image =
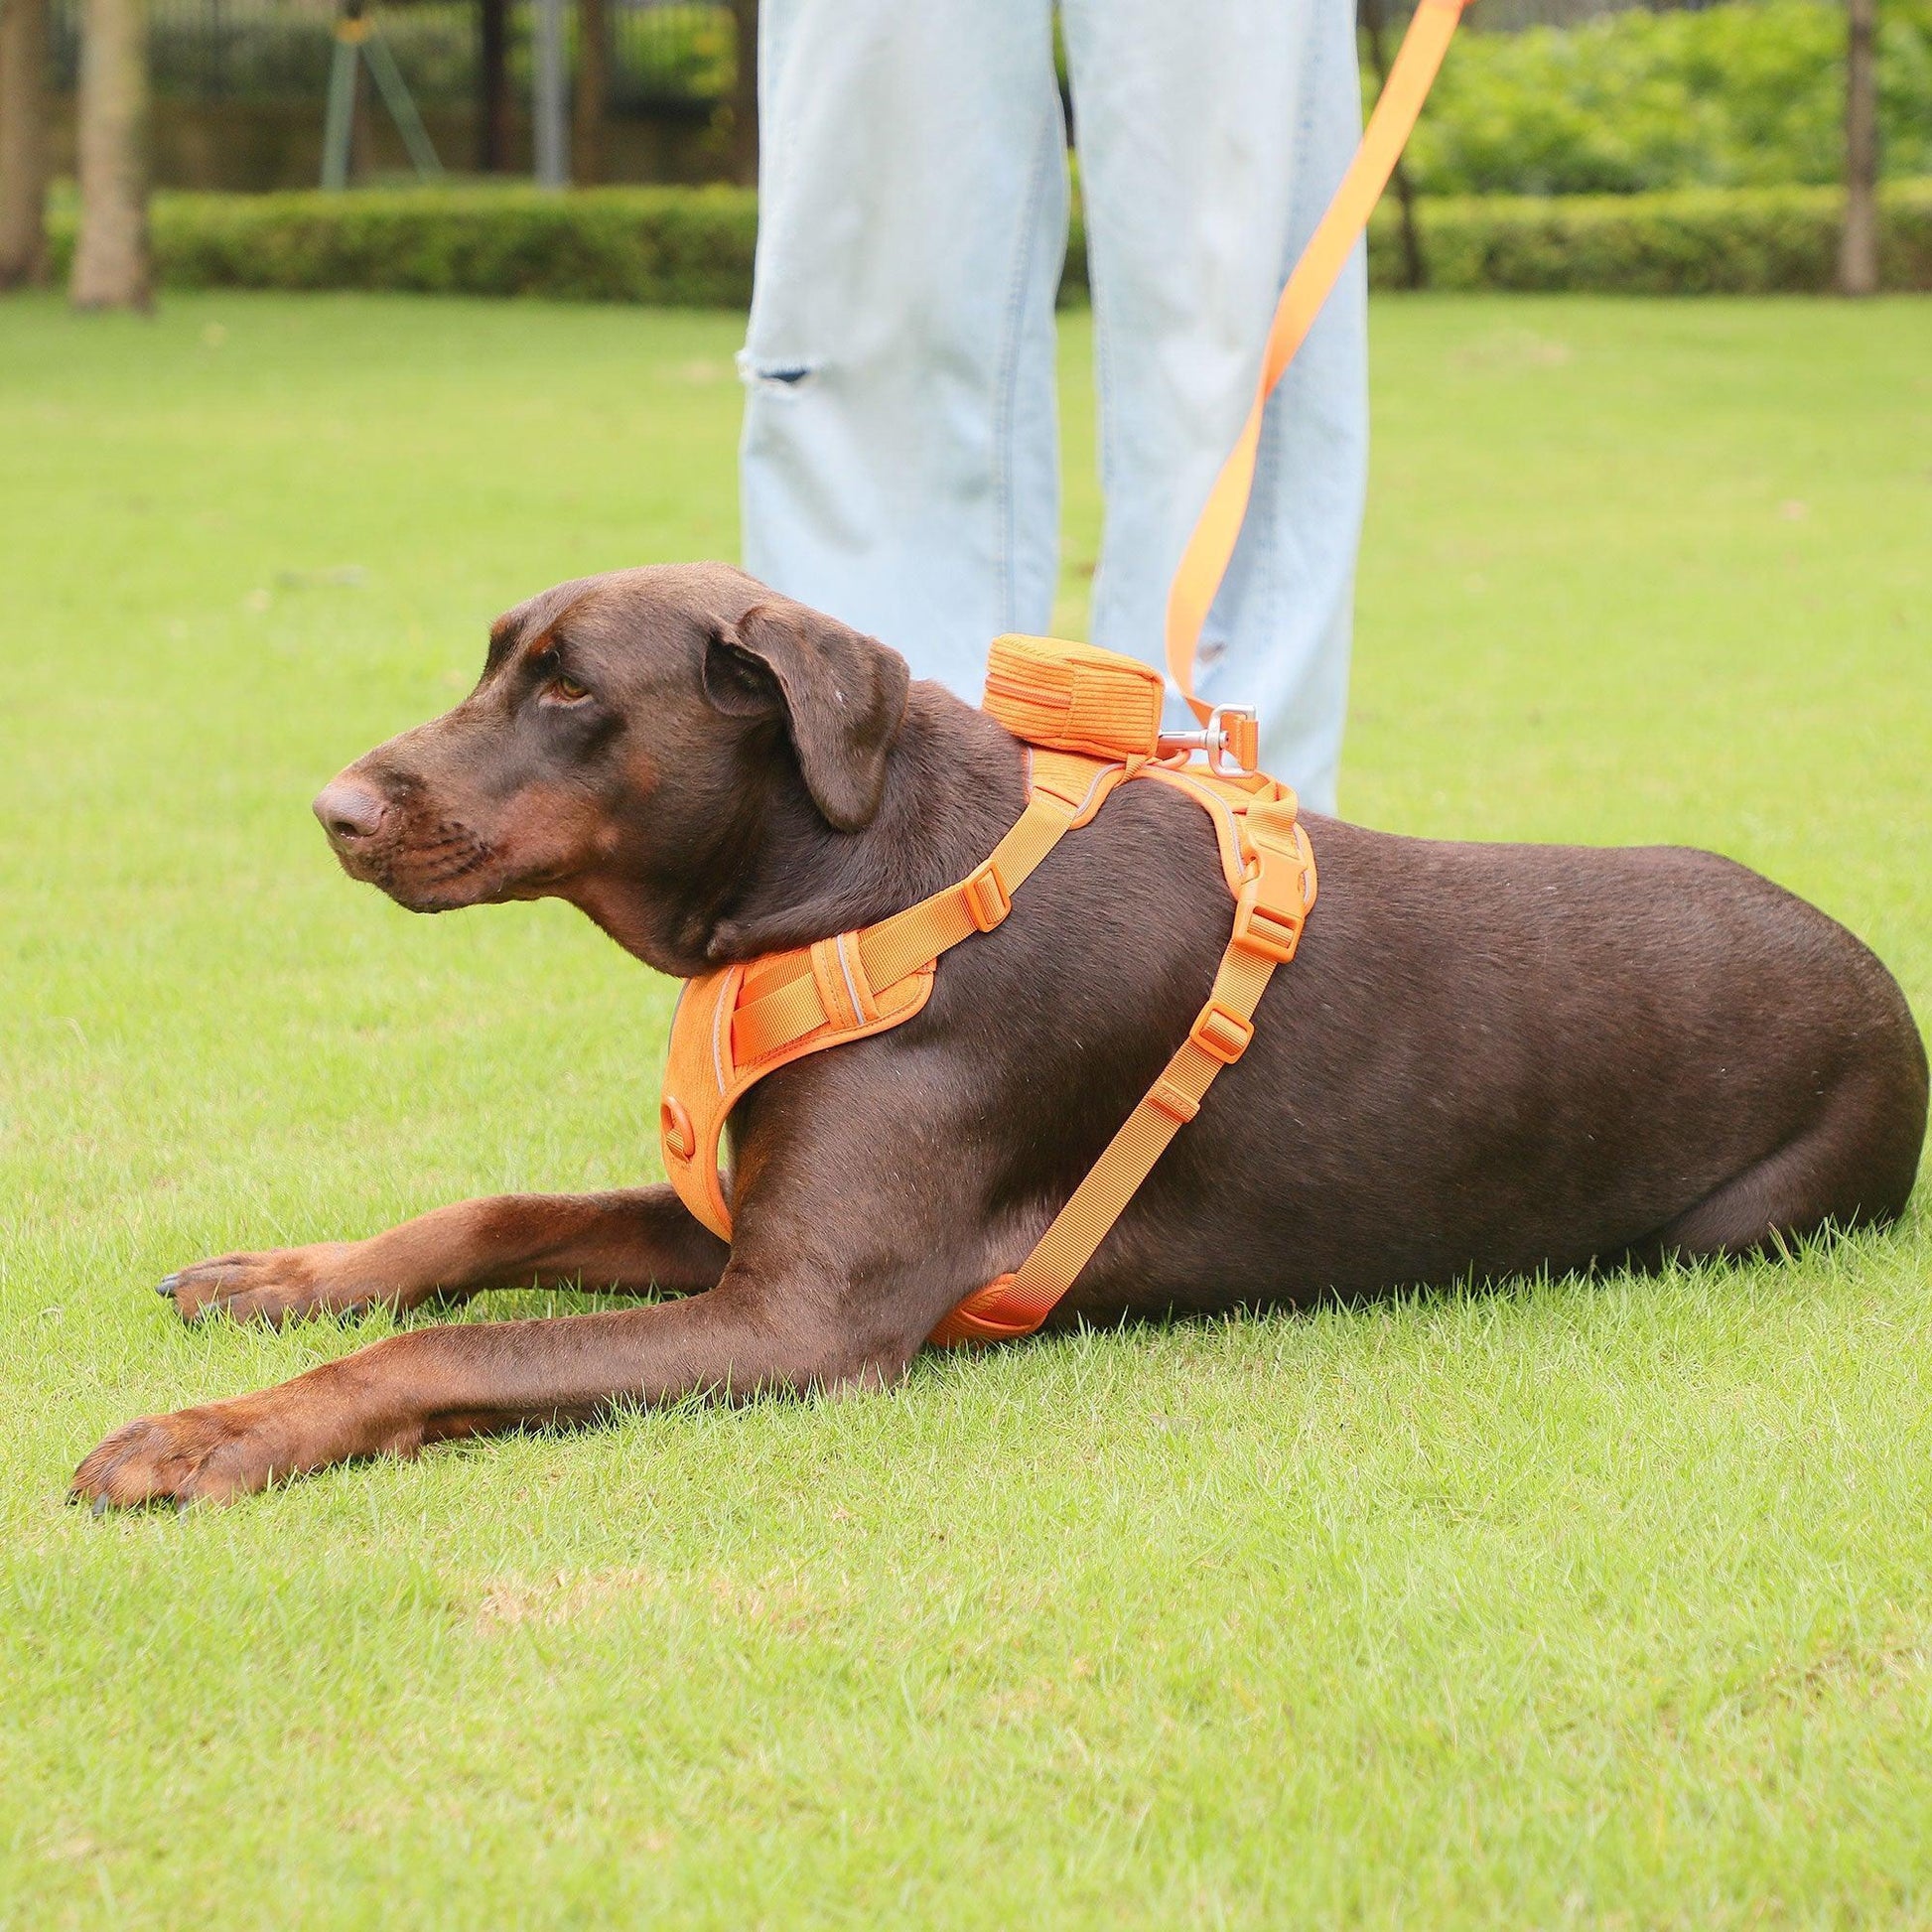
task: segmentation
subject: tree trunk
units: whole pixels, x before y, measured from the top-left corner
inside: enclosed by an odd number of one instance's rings
[[[579,183],[595,185],[605,180],[604,129],[608,84],[609,30],[606,0],[579,0],[579,44],[574,136],[575,157],[574,176]]]
[[[148,308],[151,304],[148,228],[147,133],[148,89],[145,0],[84,0],[77,113],[78,168],[81,211],[69,293],[76,308]]]
[[[1879,280],[1879,228],[1877,204],[1878,150],[1876,66],[1876,0],[1849,0],[1846,114],[1846,208],[1839,268],[1840,291],[1850,297],[1875,294]]]
[[[564,0],[535,0],[532,9],[532,68],[533,175],[539,185],[551,189],[567,188],[570,179],[568,73]]]
[[[1394,166],[1392,179],[1399,207],[1404,271],[1402,286],[1415,291],[1427,285],[1427,262],[1418,224],[1414,187],[1400,155]],[[1377,75],[1378,91],[1387,84],[1389,68],[1384,39],[1384,17],[1382,0],[1359,0],[1359,17],[1367,37],[1372,66]]]
[[[757,185],[759,165],[758,68],[759,0],[732,0],[735,28],[735,80],[731,104],[732,126],[732,171],[734,180],[749,187]]]
[[[479,17],[480,41],[478,118],[478,168],[482,173],[504,173],[510,168],[511,131],[508,80],[508,49],[509,15],[508,0],[480,0]]]
[[[47,0],[0,0],[0,290],[46,279],[45,198],[49,171],[47,151],[48,121],[45,76],[48,54]]]

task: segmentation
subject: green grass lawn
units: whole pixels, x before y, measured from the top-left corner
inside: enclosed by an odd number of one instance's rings
[[[889,1397],[666,1415],[334,1472],[227,1510],[93,1520],[61,1505],[72,1464],[123,1419],[274,1380],[388,1330],[389,1321],[187,1332],[149,1286],[170,1267],[225,1248],[360,1233],[449,1198],[512,1187],[607,1187],[655,1173],[655,1084],[672,992],[557,905],[419,920],[338,875],[306,801],[340,763],[468,688],[491,615],[549,581],[627,562],[734,553],[735,318],[533,306],[221,295],[170,298],[156,323],[71,319],[52,300],[0,305],[0,503],[8,647],[0,690],[0,1923],[123,1925],[1040,1924],[1792,1925],[1932,1923],[1932,1214],[1785,1266],[1535,1285],[1352,1312],[1071,1339],[920,1364]],[[1471,300],[1385,301],[1375,315],[1376,453],[1344,808],[1370,823],[1436,835],[1705,843],[1768,871],[1867,936],[1932,1017],[1932,306]],[[1085,318],[1066,322],[1070,535],[1061,622],[1077,634],[1096,536]]]

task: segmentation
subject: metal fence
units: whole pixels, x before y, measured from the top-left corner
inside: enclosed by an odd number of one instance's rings
[[[313,184],[318,176],[339,0],[146,0],[155,105],[152,151],[155,178],[168,187],[255,192]],[[738,8],[731,0],[604,0],[605,48],[605,116],[582,132],[574,159],[585,180],[696,182],[743,176],[742,128],[728,108],[735,92]],[[367,0],[370,21],[392,62],[374,69],[392,108],[349,114],[350,172],[370,180],[403,168],[391,81],[399,74],[432,144],[445,167],[521,173],[531,162],[534,0],[505,0],[506,73],[492,104],[482,100],[483,8],[477,0]],[[1569,26],[1632,8],[1664,12],[1720,4],[1722,0],[1477,0],[1468,30],[1490,36],[1536,26]],[[77,65],[79,0],[52,0],[55,87],[70,94]],[[1366,23],[1383,17],[1382,53],[1391,54],[1415,0],[1356,0]],[[572,40],[581,31],[583,7],[565,0],[564,27]],[[570,72],[583,72],[576,45],[564,50]],[[1365,69],[1377,66],[1365,34]],[[910,10],[926,0],[898,0]]]
[[[326,92],[335,7],[326,0],[149,0],[152,78],[158,95],[206,102],[319,97]],[[731,8],[714,0],[608,0],[609,105],[618,113],[689,112],[708,108],[731,96],[736,40]],[[479,10],[472,0],[380,0],[371,13],[414,94],[426,107],[474,100],[479,61]],[[1701,7],[1713,0],[1479,0],[1468,21],[1478,31],[1509,31],[1533,25],[1566,25],[1638,6],[1664,10]],[[71,89],[76,66],[80,0],[53,0],[53,53],[56,87]],[[527,0],[514,0],[509,13],[511,84],[528,88],[532,9]],[[1409,10],[1407,0],[1390,0],[1390,27],[1399,27]],[[568,32],[578,31],[573,7]]]
[[[327,90],[335,7],[312,0],[149,0],[151,77],[158,96],[207,102],[320,99]],[[698,0],[608,0],[609,107],[618,114],[705,110],[730,96],[736,46],[731,8]],[[371,16],[417,100],[425,107],[473,102],[479,85],[479,10],[472,0],[409,0],[408,4],[372,7]],[[79,0],[54,0],[52,56],[56,88],[72,89],[78,59]],[[530,71],[532,8],[527,3],[510,6],[509,64],[511,87],[527,92]]]

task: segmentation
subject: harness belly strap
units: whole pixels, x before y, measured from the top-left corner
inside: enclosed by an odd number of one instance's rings
[[[1173,1136],[1195,1114],[1212,1079],[1245,1050],[1262,991],[1276,966],[1292,958],[1316,891],[1313,857],[1289,788],[1255,773],[1228,775],[1160,762],[1160,677],[1132,659],[1059,640],[1003,638],[994,647],[986,708],[1029,738],[1027,809],[985,862],[964,880],[874,925],[686,981],[673,1022],[659,1123],[664,1169],[680,1198],[700,1222],[729,1241],[733,1218],[718,1156],[725,1124],[736,1101],[759,1079],[799,1057],[897,1027],[924,1008],[943,952],[1003,922],[1021,886],[1062,836],[1090,822],[1120,783],[1148,779],[1174,785],[1208,812],[1235,909],[1233,932],[1206,1003],[1187,1037],[1021,1267],[968,1297],[932,1333],[939,1344],[1005,1339],[1035,1331],[1065,1294]]]

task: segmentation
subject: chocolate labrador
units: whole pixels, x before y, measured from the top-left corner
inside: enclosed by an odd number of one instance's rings
[[[1266,1308],[1547,1270],[1753,1253],[1817,1231],[1895,1217],[1908,1198],[1925,1134],[1927,1057],[1899,987],[1867,949],[1825,915],[1734,863],[1699,851],[1434,843],[1311,818],[1321,894],[1298,957],[1267,988],[1253,1043],[1163,1158],[1048,1325]],[[262,1392],[128,1423],[84,1459],[72,1492],[96,1505],[230,1497],[298,1472],[458,1437],[590,1419],[628,1403],[890,1384],[949,1308],[1024,1257],[1191,1026],[1226,940],[1232,912],[1204,814],[1167,786],[1130,785],[1047,857],[997,929],[947,954],[925,1011],[896,1031],[796,1062],[758,1085],[735,1115],[734,1244],[713,1238],[663,1185],[591,1196],[511,1196],[445,1207],[373,1238],[211,1259],[161,1284],[181,1312],[273,1320],[542,1283],[671,1299],[562,1318],[414,1328]],[[909,674],[895,651],[723,566],[664,566],[560,585],[497,621],[478,688],[449,714],[380,746],[328,785],[315,808],[345,870],[420,912],[549,896],[567,898],[650,967],[681,977],[873,922],[971,872],[1023,810],[1023,750],[993,718]]]

